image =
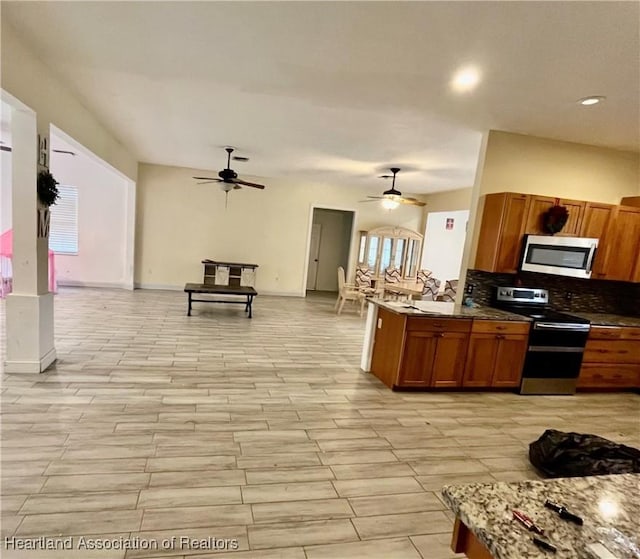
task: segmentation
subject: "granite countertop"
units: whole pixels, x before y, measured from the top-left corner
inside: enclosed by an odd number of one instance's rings
[[[542,558],[569,559],[596,559],[613,556],[617,559],[634,559],[640,556],[640,539],[638,535],[638,520],[640,516],[640,474],[623,474],[508,483],[455,485],[443,487],[442,494],[446,503],[496,559],[535,559]],[[532,543],[533,534],[511,517],[514,508],[529,516],[546,534],[540,538],[557,546],[557,553],[553,554],[539,548]],[[547,499],[564,506],[571,512],[583,518],[583,526],[561,519],[557,513],[542,506]],[[595,555],[592,546],[599,542],[613,555]]]
[[[590,320],[591,324],[595,326],[608,326],[631,327],[640,327],[640,317],[627,316],[603,313],[591,313],[581,312],[565,311],[569,314]]]
[[[413,316],[421,316],[425,317],[486,320],[513,321],[528,322],[532,320],[528,317],[489,307],[482,306],[478,307],[466,307],[449,302],[429,301],[386,301],[369,297],[368,301],[395,313]]]

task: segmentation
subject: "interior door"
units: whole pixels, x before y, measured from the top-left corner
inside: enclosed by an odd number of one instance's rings
[[[322,224],[312,224],[308,268],[307,283],[306,290],[316,290],[320,245],[322,228]]]

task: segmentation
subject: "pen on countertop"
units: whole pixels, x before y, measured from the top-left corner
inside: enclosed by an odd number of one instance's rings
[[[547,551],[554,553],[557,551],[557,548],[553,545],[545,541],[534,536],[533,539],[533,543],[538,547]]]
[[[561,505],[555,503],[547,499],[544,504],[545,507],[555,511],[562,518],[570,521],[575,523],[579,525],[583,525],[583,519],[567,510],[567,508]]]
[[[522,512],[517,510],[513,510],[512,512],[515,519],[523,525],[529,530],[538,534],[542,535],[544,534],[544,530],[536,525],[532,519]]]

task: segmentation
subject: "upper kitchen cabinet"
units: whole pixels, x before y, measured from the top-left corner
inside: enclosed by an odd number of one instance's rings
[[[553,207],[557,205],[565,207],[568,212],[568,219],[562,230],[555,235],[560,236],[579,236],[582,223],[585,211],[586,202],[581,201],[540,196],[530,196],[530,203],[524,233],[538,235],[546,235],[550,233],[543,228],[543,217],[545,213]]]
[[[616,206],[613,212],[612,219],[606,234],[606,246],[610,248],[605,256],[604,270],[604,279],[640,282],[640,207],[624,206]]]
[[[492,272],[500,272],[513,273],[517,272],[522,245],[522,239],[529,212],[531,198],[527,195],[512,193],[487,194],[484,198],[484,206],[475,264],[476,269]]]
[[[579,236],[589,238],[595,238],[599,239],[599,243],[592,270],[592,277],[598,279],[606,279],[606,271],[607,243],[605,239],[607,231],[611,223],[613,214],[616,206],[591,202],[586,202],[585,209]]]

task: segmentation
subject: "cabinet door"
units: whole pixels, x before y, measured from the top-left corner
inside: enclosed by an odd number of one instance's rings
[[[498,339],[496,334],[472,334],[470,338],[467,355],[465,370],[462,385],[465,387],[487,387],[491,386],[496,356],[498,348]]]
[[[618,206],[614,212],[614,216],[606,237],[607,251],[605,265],[605,279],[628,281],[634,280],[638,271],[640,252],[640,208]]]
[[[607,243],[606,234],[610,224],[614,207],[613,205],[587,202],[585,208],[584,216],[580,231],[580,236],[590,238],[598,238],[599,242],[592,270],[592,277],[599,279],[605,278],[605,265],[607,254]]]
[[[498,244],[499,248],[496,269],[491,271],[506,273],[514,273],[518,271],[519,264],[522,248],[523,231],[529,206],[529,197],[525,195],[512,194],[508,194],[506,200],[504,214],[502,217],[501,227]],[[493,247],[483,247],[483,250],[494,250]]]
[[[539,235],[546,235],[550,233],[543,228],[543,215],[551,208],[556,205],[564,206],[567,209],[569,216],[564,228],[556,235],[561,236],[579,236],[585,209],[585,201],[565,199],[557,199],[550,197],[536,196],[532,196],[527,221],[525,228],[525,233]]]
[[[519,335],[504,335],[498,334],[498,344],[492,381],[491,385],[495,387],[518,387],[520,384],[523,367],[528,344],[528,337]]]
[[[569,213],[569,216],[567,221],[561,232],[557,233],[558,236],[580,236],[580,233],[585,211],[586,202],[577,200],[560,199],[559,204],[567,209]]]
[[[555,205],[555,198],[539,196],[531,196],[531,199],[527,216],[524,234],[542,235],[549,234],[543,227],[543,214]]]
[[[431,382],[431,386],[444,388],[459,387],[462,385],[462,379],[464,371],[469,335],[465,333],[453,333],[446,332],[435,334],[437,342]]]
[[[416,331],[418,332],[407,332],[405,340],[403,359],[398,381],[398,386],[405,387],[427,387],[431,385],[431,381],[438,338],[439,333]]]

